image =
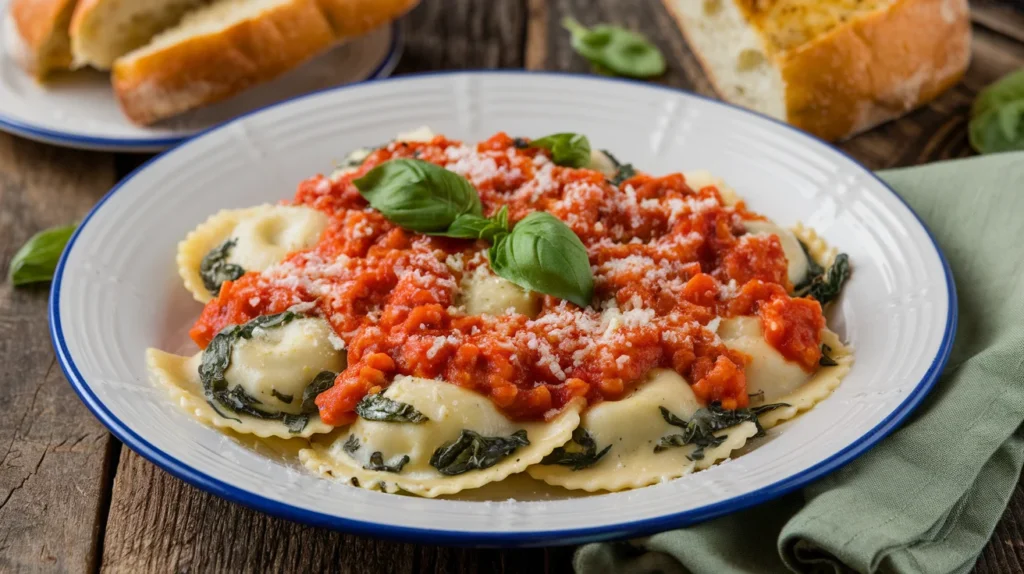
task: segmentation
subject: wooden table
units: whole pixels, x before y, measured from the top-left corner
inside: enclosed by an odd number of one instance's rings
[[[462,549],[396,543],[313,528],[269,517],[211,496],[168,475],[122,445],[91,415],[69,387],[56,364],[46,322],[47,286],[16,289],[0,283],[0,491],[0,571],[104,571],[118,572],[183,571],[506,572],[569,572],[573,547],[509,551]],[[524,68],[587,72],[589,66],[571,51],[559,19],[570,13],[586,23],[617,22],[642,31],[659,45],[670,61],[670,71],[660,82],[713,96],[694,58],[659,2],[652,0],[426,0],[407,18],[408,44],[397,73],[468,68]],[[967,112],[976,93],[993,80],[1024,65],[1024,12],[979,0],[974,7],[974,59],[965,80],[925,108],[840,145],[872,169],[918,164],[971,154],[966,135]],[[146,158],[62,149],[0,134],[0,264],[4,270],[17,248],[38,229],[80,219],[109,188]],[[976,565],[979,572],[1024,571],[1024,488],[1019,485],[1006,513]]]

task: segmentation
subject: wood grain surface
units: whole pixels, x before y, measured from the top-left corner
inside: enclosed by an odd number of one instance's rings
[[[519,572],[534,574],[571,571],[572,547],[523,550],[463,549],[407,544],[332,532],[267,516],[199,491],[160,470],[111,438],[74,395],[55,362],[46,327],[46,287],[13,290],[6,282],[0,286],[0,395],[7,416],[0,417],[0,571],[81,572],[378,572],[419,573]],[[409,40],[396,74],[463,68],[521,68],[588,72],[589,64],[573,53],[559,20],[570,14],[584,23],[615,22],[644,33],[663,50],[669,61],[669,72],[657,82],[714,96],[697,62],[658,0],[426,0],[405,20]],[[971,154],[966,135],[967,112],[977,92],[999,76],[1024,66],[1024,14],[999,2],[979,0],[974,7],[975,34],[973,62],[965,80],[934,102],[901,119],[841,144],[843,149],[873,169],[911,165]],[[144,157],[63,150],[0,134],[0,263],[5,269],[16,248],[36,230],[78,219],[119,178],[138,165]],[[977,565],[977,572],[1024,572],[1024,489],[1020,486]]]

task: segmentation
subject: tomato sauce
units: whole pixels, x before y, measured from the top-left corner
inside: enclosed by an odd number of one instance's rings
[[[207,304],[190,335],[203,348],[220,329],[265,314],[281,312],[298,303],[312,302],[347,347],[348,366],[316,401],[323,421],[336,425],[352,422],[355,405],[364,395],[381,391],[398,375],[437,378],[484,394],[511,417],[524,420],[550,418],[573,397],[585,397],[589,403],[622,398],[655,367],[672,368],[687,378],[699,399],[720,401],[726,409],[748,405],[744,371],[750,357],[728,349],[707,326],[716,316],[757,315],[763,319],[765,339],[786,357],[812,372],[820,357],[820,331],[825,325],[819,304],[812,299],[789,297],[786,259],[776,236],[746,234],[743,221],[759,218],[742,205],[725,206],[716,187],[691,188],[681,173],[658,177],[639,174],[614,187],[597,171],[557,167],[543,150],[517,148],[510,136],[500,133],[473,147],[439,136],[426,143],[393,143],[370,154],[358,170],[331,180],[319,175],[300,184],[293,203],[322,210],[331,221],[316,247],[292,254],[274,268],[224,283],[218,297]],[[487,216],[507,205],[512,224],[535,210],[545,210],[566,222],[588,248],[596,285],[593,303],[585,309],[546,295],[536,318],[513,313],[496,316],[466,314],[459,298],[464,277],[486,264],[486,243],[424,236],[398,228],[369,207],[351,182],[385,160],[412,156],[439,164],[466,177],[477,188]]]

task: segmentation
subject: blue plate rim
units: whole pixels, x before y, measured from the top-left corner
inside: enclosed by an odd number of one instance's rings
[[[947,259],[931,232],[915,211],[883,180],[844,151],[823,140],[776,119],[718,100],[677,88],[620,78],[609,78],[579,73],[479,69],[418,73],[329,88],[295,97],[248,113],[199,133],[189,140],[202,138],[247,116],[318,94],[355,88],[366,83],[398,82],[417,78],[466,74],[518,75],[523,74],[578,78],[596,81],[623,83],[686,94],[739,112],[771,121],[803,137],[835,150],[878,182],[904,205],[926,232],[942,264],[949,302],[943,336],[937,354],[923,377],[902,403],[877,425],[845,448],[801,472],[749,493],[693,509],[651,518],[592,527],[542,531],[485,532],[394,526],[336,516],[302,508],[247,491],[199,471],[150,444],[114,415],[95,395],[71,358],[62,331],[59,304],[65,263],[81,231],[109,198],[152,163],[173,152],[173,148],[145,162],[116,185],[90,210],[68,242],[56,269],[49,299],[49,327],[58,363],[81,400],[116,437],[134,451],[174,476],[196,487],[241,505],[288,520],[360,534],[403,541],[460,546],[521,547],[577,544],[594,541],[641,536],[694,524],[773,500],[840,468],[864,453],[895,430],[921,403],[938,380],[950,357],[958,320],[958,298],[952,272]]]
[[[175,146],[210,130],[213,126],[190,135],[162,137],[114,138],[91,136],[39,127],[31,123],[10,117],[0,111],[0,131],[55,145],[75,148],[121,152],[138,152],[159,151]],[[391,36],[387,52],[381,59],[375,69],[364,78],[346,85],[356,84],[385,78],[392,72],[399,60],[404,44],[404,32],[401,20],[397,20],[391,24]],[[271,106],[265,106],[244,114],[257,112]],[[234,118],[220,124],[232,122]],[[317,93],[325,90],[318,90],[310,93]]]

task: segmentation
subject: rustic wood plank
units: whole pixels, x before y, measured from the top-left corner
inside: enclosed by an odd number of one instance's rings
[[[116,446],[68,385],[54,359],[46,322],[47,285],[13,289],[4,277],[0,285],[0,398],[6,413],[0,420],[0,571],[45,571],[82,572],[94,570],[106,507],[108,460]],[[15,251],[34,233],[49,226],[65,224],[81,217],[114,182],[112,159],[108,154],[68,151],[0,133],[0,266],[5,272]]]
[[[440,70],[487,68],[523,68],[523,52],[526,24],[526,10],[522,0],[499,0],[484,2],[475,2],[467,0],[431,0],[422,2],[406,19],[407,36],[405,50],[394,75]]]
[[[975,24],[997,32],[1024,43],[1024,1],[1018,0],[1009,1],[1005,0],[975,0],[971,2],[971,19]]]

